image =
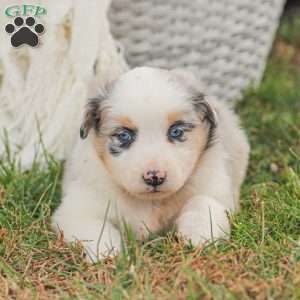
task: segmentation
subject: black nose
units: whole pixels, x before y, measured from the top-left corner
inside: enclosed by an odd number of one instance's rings
[[[166,174],[159,171],[153,170],[154,171],[149,171],[145,174],[142,176],[145,183],[150,186],[155,187],[159,186],[159,185],[163,184],[166,179]]]

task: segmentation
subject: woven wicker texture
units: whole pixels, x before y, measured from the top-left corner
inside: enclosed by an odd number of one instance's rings
[[[221,99],[232,100],[240,97],[241,91],[251,84],[257,84],[261,78],[283,6],[285,0],[114,0],[110,11],[111,29],[113,34],[125,47],[125,56],[131,66],[148,65],[168,68],[187,67],[195,68],[199,73],[200,78],[207,84],[209,93]]]

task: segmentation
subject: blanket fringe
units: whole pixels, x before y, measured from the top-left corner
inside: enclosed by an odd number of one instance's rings
[[[82,110],[86,102],[89,82],[96,76],[100,86],[104,86],[115,79],[126,70],[127,66],[110,33],[107,17],[107,11],[110,4],[110,0],[68,1],[52,1],[31,1],[42,5],[49,11],[41,22],[45,25],[46,31],[38,48],[23,47],[19,49],[15,49],[10,46],[9,37],[5,32],[0,34],[0,44],[6,46],[0,49],[0,60],[2,75],[2,82],[0,92],[0,121],[1,135],[3,139],[5,128],[9,138],[12,152],[16,153],[24,168],[30,167],[34,159],[40,155],[42,160],[40,148],[41,138],[45,149],[59,159],[64,159],[72,147],[77,136],[81,120]],[[0,26],[5,26],[11,19],[1,17]],[[5,151],[5,145],[0,142],[0,157]],[[16,3],[11,1],[6,1],[7,6]]]

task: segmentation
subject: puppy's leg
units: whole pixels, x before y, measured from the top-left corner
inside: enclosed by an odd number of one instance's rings
[[[61,205],[52,217],[52,226],[55,231],[58,232],[62,231],[66,241],[71,242],[78,241],[82,243],[86,251],[87,257],[90,261],[94,262],[109,255],[115,255],[120,251],[121,243],[121,239],[120,234],[116,227],[110,222],[108,216],[99,212],[99,208],[91,201],[92,197],[89,193],[83,194],[82,190],[76,194],[72,193],[64,197]],[[92,202],[85,205],[88,201]]]
[[[191,184],[195,191],[197,190],[199,194],[195,193],[191,198],[186,201],[180,213],[176,223],[178,231],[186,238],[191,240],[193,244],[197,245],[212,240],[228,236],[230,229],[230,224],[227,215],[227,211],[234,211],[234,194],[232,188],[232,179],[229,171],[231,167],[230,161],[221,143],[216,143],[213,147],[207,150],[202,156],[199,167],[194,175],[194,182]]]
[[[120,233],[110,222],[106,222],[103,220],[92,219],[88,220],[83,220],[82,218],[73,216],[69,216],[65,219],[62,219],[60,216],[56,215],[53,221],[53,226],[56,231],[62,231],[64,236],[65,240],[69,242],[79,241],[84,246],[87,257],[91,262],[95,262],[108,256],[112,255],[116,255],[120,250],[121,242]]]
[[[226,237],[230,231],[230,226],[229,221],[227,217],[226,208],[222,204],[212,197],[204,196],[195,196],[189,200],[183,208],[179,217],[178,218],[176,223],[178,232],[181,235],[186,239],[191,241],[194,245],[198,245],[202,244],[207,241],[212,241],[218,238]]]

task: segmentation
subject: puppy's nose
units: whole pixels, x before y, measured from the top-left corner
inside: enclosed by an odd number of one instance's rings
[[[151,186],[156,187],[162,184],[163,184],[166,179],[167,175],[166,172],[164,172],[157,170],[149,170],[144,173],[142,177],[146,184]]]

